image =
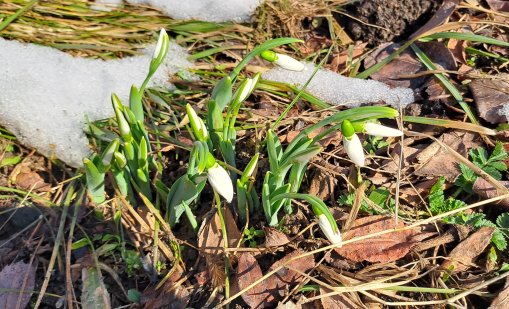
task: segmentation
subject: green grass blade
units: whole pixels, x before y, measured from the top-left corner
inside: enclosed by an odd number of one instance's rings
[[[434,73],[435,77],[437,77],[440,81],[448,90],[465,112],[472,123],[479,124],[469,105],[465,101],[464,103],[463,97],[459,91],[449,80],[444,74],[440,73]],[[424,52],[414,44],[412,44],[411,47],[414,52],[422,63],[430,70],[437,70],[436,66]]]
[[[29,2],[15,13],[12,15],[8,17],[2,22],[0,24],[0,32],[2,31],[16,19],[29,9],[36,3],[39,1],[37,0],[33,0]]]
[[[452,39],[469,41],[483,43],[505,47],[509,47],[509,42],[506,42],[492,38],[480,35],[469,33],[447,32],[438,32],[425,37],[425,38],[438,39]]]

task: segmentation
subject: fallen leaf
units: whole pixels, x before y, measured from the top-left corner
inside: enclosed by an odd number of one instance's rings
[[[430,76],[424,76],[413,78],[405,77],[401,78],[402,75],[413,75],[423,70],[424,67],[420,61],[409,51],[403,51],[400,55],[377,71],[370,76],[373,79],[384,83],[394,87],[402,87],[416,89],[420,87]],[[385,43],[376,48],[366,59],[363,64],[367,67],[370,67],[383,60],[395,51],[401,45],[394,43]]]
[[[480,117],[489,122],[495,124],[508,121],[505,116],[499,115],[498,113],[502,106],[509,103],[509,82],[505,79],[509,78],[509,74],[498,74],[499,79],[474,79],[469,85],[470,90],[474,98]]]
[[[465,49],[467,46],[467,41],[463,40],[450,39],[447,44],[447,46],[453,55],[457,62],[464,64],[468,63],[467,62],[466,56],[467,57]]]
[[[102,308],[106,309],[111,308],[110,297],[105,285],[101,274],[96,267],[84,267],[82,270],[82,279],[83,285],[82,289],[81,302],[82,308],[87,309],[93,309]]]
[[[424,233],[419,229],[416,228],[388,233],[380,236],[346,244],[341,247],[335,249],[338,254],[355,262],[360,262],[364,261],[385,263],[395,261],[405,256],[414,244],[430,236],[430,233]],[[343,233],[343,239],[347,240],[387,230],[396,228],[400,229],[406,226],[400,219],[397,226],[393,217],[388,217],[379,215],[360,218],[355,220],[350,230]]]
[[[0,273],[0,308],[22,308],[26,308],[30,300],[32,293],[30,292],[26,293],[26,291],[33,291],[35,284],[35,275],[36,269],[28,264],[21,261],[5,266]],[[26,284],[23,285],[26,277]],[[16,306],[19,301],[19,306],[17,307]]]
[[[317,197],[322,200],[329,200],[334,194],[334,189],[338,181],[334,176],[320,168],[314,170],[309,186],[309,194]]]
[[[492,184],[485,180],[481,177],[478,177],[474,183],[472,189],[473,192],[478,195],[484,199],[488,199],[496,197],[500,195],[496,188]],[[505,208],[509,210],[509,197],[499,201],[495,203],[495,204]],[[501,184],[509,189],[509,181],[500,181]]]
[[[419,164],[415,166],[414,174],[418,176],[429,176],[433,177],[444,176],[449,181],[453,182],[460,173],[458,162],[447,150],[442,148],[438,142],[434,142],[420,152],[415,156]],[[471,133],[463,132],[459,132],[446,133],[439,137],[438,140],[463,156],[467,157],[468,150],[479,146],[476,135]]]
[[[414,38],[428,31],[437,27],[446,21],[452,14],[455,10],[460,1],[458,0],[445,0],[430,19],[409,38]]]
[[[274,228],[268,227],[264,227],[265,238],[266,238],[264,245],[266,247],[277,247],[282,246],[290,242],[290,239],[287,234],[281,232]]]
[[[47,192],[51,190],[51,186],[36,172],[31,171],[28,167],[24,167],[21,171],[16,177],[15,181],[17,186],[25,190],[33,190],[39,192]]]
[[[303,276],[290,268],[296,269],[302,272],[306,272],[314,267],[314,259],[312,255],[308,255],[297,259],[287,264],[288,267],[283,267],[274,274],[270,276],[244,293],[242,297],[247,304],[252,308],[261,308],[274,307],[275,303],[281,301],[284,297],[286,291],[296,285]],[[262,271],[255,257],[250,253],[242,253],[239,258],[234,289],[243,290],[256,281],[263,277]],[[275,263],[270,267],[269,271],[276,269],[287,261],[304,254],[306,252],[297,250],[290,253]]]
[[[205,258],[212,280],[214,286],[219,287],[224,286],[225,280],[225,276],[224,272],[225,268],[223,250],[225,244],[224,243],[223,232],[221,226],[221,221],[216,208],[212,209],[207,218],[203,223],[198,233],[198,244],[200,251],[205,254]],[[242,236],[230,211],[227,207],[222,207],[226,230],[226,234],[228,241],[228,247],[237,247],[238,244],[242,237]]]
[[[185,309],[190,299],[190,293],[184,286],[178,285],[175,283],[181,279],[181,274],[177,271],[172,274],[160,289],[156,290],[155,287],[151,287],[143,292],[141,299],[141,303],[144,309],[164,309],[168,308],[175,309]]]
[[[415,55],[409,51],[404,51],[397,57],[370,76],[373,79],[387,84],[393,87],[404,87],[414,89],[420,89],[424,83],[433,77],[427,74],[419,77],[418,73],[427,69]],[[444,44],[439,42],[426,42],[424,43],[416,43],[421,50],[429,57],[434,64],[441,68],[453,71],[456,67],[454,57]],[[389,44],[383,44],[376,49],[373,53],[366,58],[364,65],[369,67],[381,61],[398,49],[401,45],[394,43]]]
[[[488,0],[486,1],[491,9],[497,11],[505,12],[509,12],[509,2],[506,0]]]
[[[350,61],[355,59],[364,54],[367,43],[358,42],[353,48],[354,49],[347,49],[343,51],[336,55],[334,55],[330,66],[333,71],[335,72],[339,72],[341,68],[344,68],[347,61]]]
[[[495,230],[493,227],[482,227],[456,246],[450,253],[447,259],[442,263],[441,268],[449,270],[453,273],[463,272],[472,266],[477,258],[486,248],[490,244],[492,236]]]
[[[296,259],[287,264],[285,267],[283,267],[270,277],[267,285],[270,290],[279,290],[279,295],[284,292],[286,288],[290,285],[296,284],[303,276],[290,268],[296,269],[304,273],[308,271],[314,267],[314,259],[313,255],[305,255],[305,252],[301,250],[295,250],[276,262],[270,267],[269,271],[276,269],[285,263],[289,260],[297,257],[303,255],[302,257]]]
[[[239,258],[235,280],[235,284],[237,285],[240,292],[256,281],[263,277],[262,271],[255,257],[250,253],[241,253]],[[271,295],[271,291],[267,287],[267,281],[264,280],[241,295],[242,299],[252,308],[263,308],[270,307],[270,303],[274,301],[274,297]]]
[[[505,309],[509,307],[509,277],[508,277],[503,288],[493,300],[489,308],[492,309]]]

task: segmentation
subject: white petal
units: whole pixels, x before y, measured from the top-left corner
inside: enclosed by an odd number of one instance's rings
[[[248,96],[252,91],[257,81],[253,80],[255,79],[248,78],[247,81],[242,89],[242,92],[240,93],[238,101],[243,102]]]
[[[347,138],[343,137],[343,145],[345,150],[351,161],[355,164],[360,167],[363,167],[365,164],[365,159],[363,147],[361,142],[356,134],[355,134],[348,140]]]
[[[277,54],[277,59],[273,62],[282,68],[293,71],[302,71],[305,69],[305,65],[297,60],[289,56],[282,54]]]
[[[343,241],[342,240],[341,234],[339,230],[335,232],[334,232],[332,227],[329,221],[325,215],[323,214],[322,214],[318,216],[318,222],[319,226],[326,237],[332,244],[339,244]]]
[[[370,135],[384,137],[395,137],[402,136],[403,132],[397,129],[389,127],[374,123],[365,123],[364,125],[365,133],[369,134]]]
[[[216,163],[214,166],[208,169],[207,174],[208,180],[210,184],[217,193],[223,197],[230,203],[233,198],[233,187],[232,182],[228,173],[223,167]]]
[[[167,34],[166,33],[165,29],[163,27],[160,31],[159,38],[156,46],[153,53],[153,58],[157,58],[159,55],[163,46],[164,40],[165,42],[163,35]]]

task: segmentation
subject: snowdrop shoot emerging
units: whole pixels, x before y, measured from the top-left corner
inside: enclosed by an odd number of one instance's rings
[[[304,71],[305,67],[305,65],[299,61],[289,56],[282,54],[277,53],[273,51],[267,50],[261,53],[261,57],[266,60],[275,64],[284,69],[292,71]]]

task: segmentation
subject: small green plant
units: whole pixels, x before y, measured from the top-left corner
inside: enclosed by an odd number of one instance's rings
[[[428,196],[429,202],[429,209],[432,215],[436,215],[466,206],[465,202],[452,198],[445,198],[444,191],[445,178],[442,175],[432,187]]]
[[[460,213],[456,215],[444,218],[443,221],[448,224],[470,225],[476,229],[483,227],[491,227],[496,228],[491,240],[494,245],[500,250],[505,250],[507,247],[507,239],[509,239],[509,213],[504,213],[499,216],[495,223],[486,218],[486,215],[482,213],[476,213],[468,214]],[[436,183],[431,188],[429,196],[429,204],[430,212],[434,215],[440,214],[466,206],[465,202],[452,198],[445,198],[443,186],[445,182],[445,177],[440,177]]]
[[[502,143],[498,142],[489,156],[486,149],[482,147],[470,150],[469,153],[470,158],[474,164],[493,177],[497,180],[501,180],[502,176],[501,172],[506,171],[507,167],[504,160],[508,158],[508,155],[504,148]],[[478,176],[468,167],[460,162],[461,174],[456,181],[455,184],[466,192],[471,194],[473,185]]]
[[[251,247],[253,248],[257,246],[257,242],[256,239],[264,236],[264,231],[262,230],[257,230],[253,227],[248,228],[250,229],[245,229],[243,233],[244,239],[243,239],[245,243],[246,243]]]
[[[491,241],[495,246],[499,250],[505,250],[507,247],[507,242],[509,238],[509,213],[503,213],[497,218],[495,223],[486,218],[485,214],[481,213],[474,213],[470,214],[460,214],[456,216],[450,217],[445,218],[444,221],[449,224],[469,225],[477,229],[484,227],[492,227],[496,229],[492,237]]]
[[[384,213],[388,211],[393,212],[395,208],[395,199],[391,195],[390,191],[385,188],[381,187],[379,188],[375,188],[369,192],[367,198],[375,205],[379,207],[379,209],[376,209],[369,203],[364,198],[361,203],[360,210],[368,214],[379,214]],[[352,207],[355,199],[355,195],[352,191],[352,193],[348,193],[339,197],[338,202],[343,205]]]

